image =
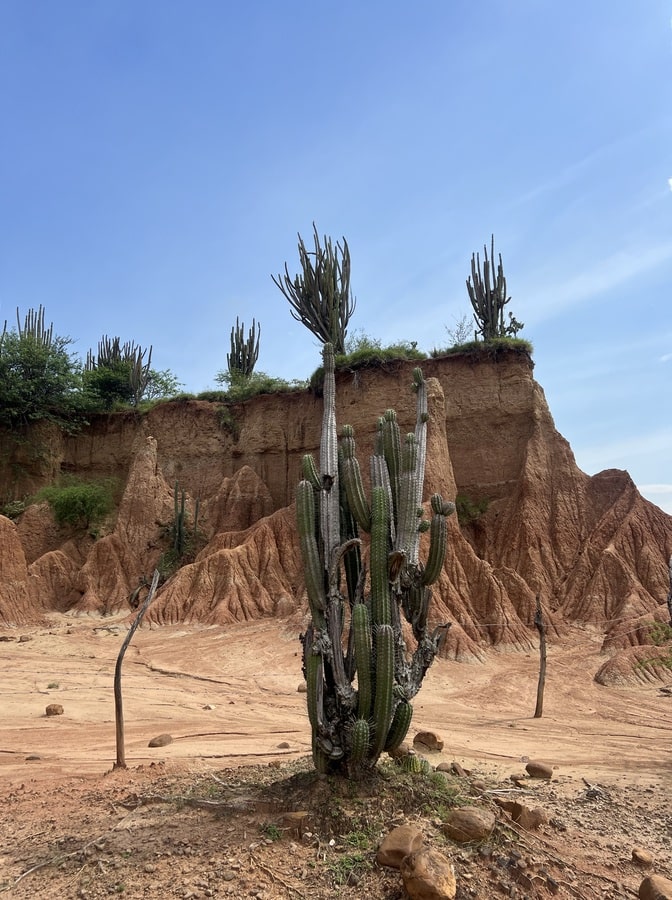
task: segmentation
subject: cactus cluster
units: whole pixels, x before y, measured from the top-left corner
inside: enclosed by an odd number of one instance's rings
[[[402,438],[395,411],[389,410],[379,419],[374,452],[370,462],[370,500],[365,493],[351,426],[345,426],[337,440],[333,345],[324,344],[324,404],[320,452],[320,472],[310,454],[303,459],[303,475],[296,492],[297,521],[312,623],[302,637],[303,661],[314,763],[318,772],[345,774],[356,779],[373,766],[382,752],[395,750],[406,737],[412,718],[411,702],[437,652],[448,625],[427,631],[431,588],[443,568],[447,538],[446,519],[456,508],[436,493],[431,500],[431,521],[423,519],[422,495],[426,455],[427,409],[426,386],[420,369],[415,369],[413,387],[417,394],[416,430]],[[419,561],[420,533],[430,531],[430,549],[425,565]],[[363,561],[359,531],[370,533],[368,567]],[[402,615],[411,625],[415,647],[407,647],[402,630]]]
[[[507,289],[501,254],[495,275],[495,266],[494,235],[491,240],[491,255],[489,259],[487,249],[484,245],[484,257],[482,271],[479,254],[472,254],[471,267],[471,276],[466,282],[467,289],[474,312],[473,316],[477,326],[476,339],[480,334],[484,342],[499,337],[515,337],[524,326],[509,311],[509,320],[507,325],[504,318],[504,308],[511,298],[507,296]]]
[[[348,324],[356,305],[350,286],[350,274],[351,268],[349,247],[344,237],[342,246],[338,241],[335,246],[326,235],[322,246],[316,226],[313,222],[314,251],[308,251],[300,234],[298,248],[302,273],[292,278],[286,263],[284,275],[271,276],[273,281],[290,303],[292,316],[304,325],[322,342],[331,342],[336,353],[344,354]]]
[[[227,356],[227,365],[229,373],[234,376],[249,377],[253,372],[259,356],[260,327],[254,318],[246,338],[244,330],[244,323],[240,323],[237,316],[235,327],[232,327],[230,339],[231,352]]]
[[[84,367],[86,372],[93,372],[100,370],[123,371],[128,382],[128,387],[130,391],[130,398],[135,407],[139,404],[149,384],[151,376],[152,345],[147,350],[129,340],[122,345],[118,335],[111,339],[105,334],[99,342],[97,357],[89,349]]]

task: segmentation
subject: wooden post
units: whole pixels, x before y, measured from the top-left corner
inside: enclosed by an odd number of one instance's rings
[[[535,719],[542,717],[546,669],[546,631],[543,618],[540,595],[537,595],[536,602],[536,609],[534,622],[540,636],[540,663],[536,705],[534,715]]]
[[[148,594],[133,623],[130,628],[121,648],[116,662],[114,679],[115,720],[116,730],[116,761],[113,768],[126,768],[124,734],[123,709],[121,687],[121,668],[124,655],[137,628],[154,597],[160,576],[159,571],[155,570]]]
[[[670,585],[666,601],[668,609],[670,622],[670,626],[672,627],[672,554],[669,559],[669,573]]]

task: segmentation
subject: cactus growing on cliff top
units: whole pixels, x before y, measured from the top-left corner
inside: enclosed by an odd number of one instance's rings
[[[438,578],[444,562],[447,536],[446,518],[456,508],[436,493],[431,499],[432,521],[423,521],[422,495],[426,453],[427,409],[426,386],[420,369],[415,369],[413,387],[417,394],[416,430],[402,441],[395,412],[389,409],[379,420],[374,454],[371,458],[371,500],[367,500],[355,451],[354,430],[346,425],[337,441],[333,345],[326,343],[323,352],[325,378],[319,473],[311,455],[303,458],[303,474],[296,494],[297,522],[312,623],[302,637],[303,661],[314,764],[319,773],[345,774],[356,779],[374,766],[382,752],[396,749],[406,736],[412,718],[412,701],[449,625],[441,625],[428,634],[430,586]],[[365,596],[366,570],[361,558],[360,530],[370,533],[369,569],[370,593]],[[430,548],[426,566],[419,561],[420,531],[430,530]],[[411,625],[416,647],[408,648],[402,633],[402,614]],[[345,595],[341,589],[341,569],[345,569]]]
[[[292,316],[307,327],[321,342],[332,342],[336,353],[344,354],[348,322],[354,311],[356,303],[350,288],[350,255],[347,242],[344,237],[342,246],[337,242],[334,249],[331,239],[325,236],[323,247],[320,241],[317,229],[313,222],[314,251],[307,251],[300,233],[298,247],[302,273],[292,279],[285,263],[285,275],[271,276],[273,281],[290,303]]]
[[[480,334],[485,342],[499,337],[515,337],[524,326],[509,311],[509,324],[504,323],[504,307],[511,299],[507,294],[506,279],[504,275],[502,258],[500,253],[496,276],[494,270],[495,263],[494,234],[491,240],[491,257],[488,258],[487,247],[484,246],[484,258],[482,271],[479,254],[472,254],[471,267],[472,275],[466,282],[467,289],[474,312],[473,316],[477,325],[476,338]]]
[[[253,372],[259,356],[260,326],[253,317],[252,327],[248,330],[247,339],[244,335],[244,323],[240,323],[237,316],[235,327],[232,327],[230,339],[231,352],[227,356],[227,362],[228,372],[234,376],[249,377]]]

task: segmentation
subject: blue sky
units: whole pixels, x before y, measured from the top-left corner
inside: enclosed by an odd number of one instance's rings
[[[628,470],[645,495],[672,513],[672,0],[628,4],[597,0],[419,0],[408,2],[229,0],[5,0],[0,6],[0,203],[0,320],[43,304],[59,335],[70,335],[83,358],[104,334],[153,346],[153,366],[171,369],[190,392],[208,389],[225,363],[235,317],[261,322],[259,370],[288,379],[307,377],[319,363],[318,343],[293,317],[270,275],[297,268],[297,231],[309,242],[312,229],[349,241],[357,308],[350,326],[386,343],[414,339],[423,350],[449,343],[447,331],[470,309],[465,287],[471,255],[494,235],[505,264],[512,309],[535,348],[535,370],[559,430],[572,444],[579,466],[590,474],[611,466]]]

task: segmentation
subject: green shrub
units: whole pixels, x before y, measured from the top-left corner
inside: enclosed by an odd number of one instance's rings
[[[462,494],[458,494],[455,499],[456,510],[458,521],[461,526],[471,525],[487,512],[489,504],[488,498],[481,498],[480,500],[474,501]]]
[[[81,368],[74,356],[69,353],[70,338],[53,337],[49,343],[42,342],[29,333],[18,333],[14,331],[4,333],[0,339],[0,424],[12,428],[41,420],[53,421],[66,431],[76,431],[81,424],[86,410],[86,398],[81,388]]]
[[[227,392],[224,390],[210,390],[201,392],[196,397],[196,399],[204,401],[215,402],[224,402],[227,398]]]
[[[283,393],[301,390],[307,388],[307,382],[298,380],[290,381],[268,375],[262,372],[254,372],[249,375],[244,375],[237,372],[232,373],[228,372],[219,372],[215,379],[218,383],[227,385],[225,393],[225,399],[232,402],[241,402],[261,394],[268,394]]]
[[[350,351],[346,355],[335,355],[335,370],[355,372],[360,369],[367,368],[383,368],[396,362],[409,360],[418,361],[426,359],[428,355],[417,348],[416,343],[411,341],[402,341],[398,343],[383,347],[380,341],[373,339],[362,333],[357,333],[354,339],[348,342],[347,347]],[[323,366],[313,372],[308,381],[308,385],[311,390],[317,393],[321,392],[324,376]]]
[[[651,627],[649,633],[653,644],[660,647],[672,642],[672,627],[670,624],[662,622],[654,622]]]
[[[36,500],[46,500],[52,508],[56,522],[60,525],[69,525],[75,528],[88,529],[102,520],[114,508],[113,495],[113,484],[110,480],[83,482],[71,479],[58,484],[43,488],[36,496]]]
[[[531,357],[533,353],[533,346],[531,342],[523,339],[507,337],[500,337],[482,341],[471,341],[462,344],[458,344],[445,348],[434,348],[431,352],[431,356],[435,358],[442,356],[463,354],[476,358],[492,358],[496,359],[508,352],[513,352],[526,355]]]
[[[17,499],[18,500],[7,501],[0,509],[0,514],[13,520],[19,517],[26,509],[26,501]]]

